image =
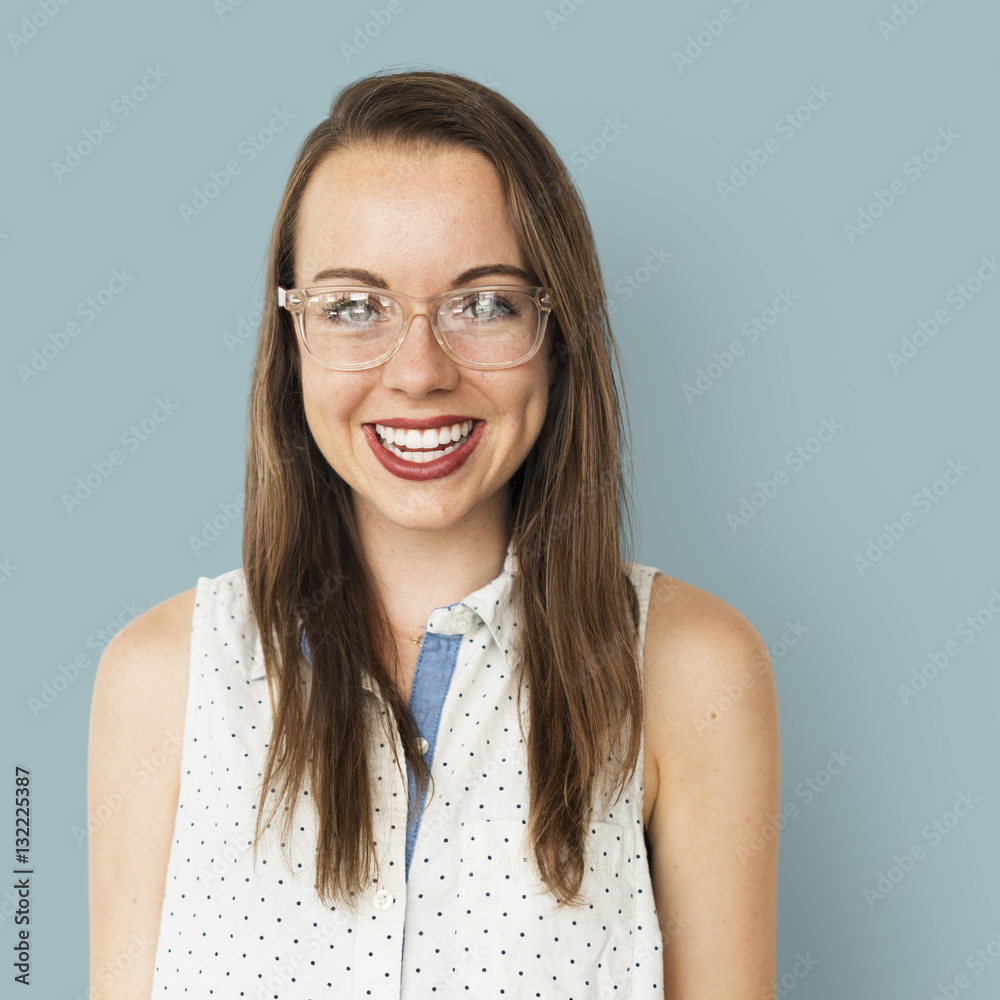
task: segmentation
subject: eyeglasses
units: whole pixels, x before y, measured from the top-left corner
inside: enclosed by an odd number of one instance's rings
[[[292,313],[307,353],[323,366],[340,370],[362,370],[384,364],[399,350],[415,314],[428,317],[436,339],[447,356],[460,365],[476,369],[491,370],[511,367],[528,361],[540,348],[552,305],[545,288],[498,285],[451,290],[423,299],[381,289],[353,286],[329,286],[288,290],[278,287],[278,305]],[[414,309],[414,304],[424,305],[426,309]]]

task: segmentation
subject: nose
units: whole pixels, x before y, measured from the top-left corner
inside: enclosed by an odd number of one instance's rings
[[[396,353],[381,366],[384,387],[401,389],[414,396],[423,396],[437,389],[452,389],[456,387],[461,377],[459,366],[448,357],[438,343],[428,316],[418,313],[408,319],[403,341]]]

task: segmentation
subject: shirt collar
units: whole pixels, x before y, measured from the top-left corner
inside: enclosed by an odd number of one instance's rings
[[[491,581],[453,605],[434,609],[428,620],[431,630],[452,634],[461,626],[463,613],[469,620],[468,627],[460,629],[469,633],[480,624],[485,624],[504,659],[505,665],[510,666],[510,659],[517,633],[517,625],[514,612],[512,580],[517,571],[517,557],[514,551],[512,539],[508,544],[501,572]],[[255,652],[246,667],[247,681],[261,680],[266,676],[262,646],[258,634],[255,638]],[[362,679],[362,688],[378,695],[367,673]]]

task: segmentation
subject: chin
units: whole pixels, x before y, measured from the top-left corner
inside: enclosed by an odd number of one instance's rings
[[[398,507],[390,509],[365,501],[371,516],[379,520],[390,523],[407,530],[439,530],[453,527],[462,522],[472,512],[472,508],[465,507],[443,510],[439,507],[423,506],[418,503],[411,507],[405,509]]]

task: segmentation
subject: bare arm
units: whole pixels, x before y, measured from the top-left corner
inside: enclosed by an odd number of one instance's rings
[[[180,782],[181,745],[186,702],[194,592],[193,588],[143,613],[112,639],[102,655],[95,680],[90,721],[88,776],[90,933],[90,994],[106,1000],[132,1000],[150,996],[162,902]]]
[[[664,993],[674,1000],[760,1000],[774,996],[778,838],[765,840],[759,836],[780,809],[780,762],[777,699],[772,667],[764,643],[748,621],[732,607],[707,592],[659,574],[654,580],[645,644],[646,736],[656,757],[659,781],[648,829],[653,887],[664,944]]]

